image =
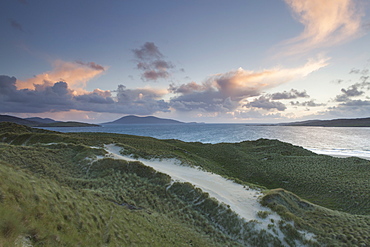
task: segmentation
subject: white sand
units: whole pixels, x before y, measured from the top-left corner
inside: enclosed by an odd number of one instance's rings
[[[152,160],[138,159],[134,159],[128,156],[122,156],[119,152],[122,148],[111,144],[105,146],[106,150],[115,158],[120,159],[130,160],[132,161],[137,160],[148,166],[153,168],[158,171],[169,175],[173,180],[183,182],[188,182],[194,185],[218,200],[230,206],[232,210],[248,221],[256,219],[260,219],[257,215],[257,211],[271,211],[268,208],[261,206],[257,199],[263,194],[260,191],[246,187],[246,188],[239,184],[215,174],[186,166],[180,165],[180,161],[173,159],[166,159],[160,160],[156,159]]]

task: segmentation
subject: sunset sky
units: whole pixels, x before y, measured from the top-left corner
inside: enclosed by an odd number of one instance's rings
[[[0,113],[21,117],[48,117],[58,120],[68,120],[95,123],[107,122],[131,114],[145,116],[149,115],[189,122],[250,123],[285,122],[309,119],[321,119],[370,117],[370,16],[370,0],[230,0],[66,0],[62,1],[44,0],[2,0],[0,4]]]

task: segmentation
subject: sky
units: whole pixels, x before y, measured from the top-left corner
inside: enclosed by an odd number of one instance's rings
[[[326,119],[370,117],[370,0],[231,0],[100,0],[1,0],[0,5],[0,114],[22,117],[47,117],[62,121],[78,121],[96,123],[111,121],[127,115],[154,116],[189,122],[224,123],[269,123],[298,121],[310,119]]]

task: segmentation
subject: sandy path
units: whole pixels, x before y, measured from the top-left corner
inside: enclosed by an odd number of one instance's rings
[[[255,229],[264,230],[277,237],[281,240],[284,246],[288,246],[284,239],[284,235],[277,226],[275,232],[267,226],[271,223],[271,218],[276,223],[280,221],[281,217],[270,209],[261,205],[258,200],[258,197],[263,195],[259,190],[248,188],[215,174],[190,167],[181,165],[181,161],[174,159],[153,159],[149,160],[138,158],[140,159],[134,159],[129,156],[125,156],[120,154],[121,147],[115,146],[114,144],[105,145],[105,150],[109,152],[109,156],[116,159],[122,159],[132,161],[141,161],[144,165],[149,166],[158,171],[167,174],[175,181],[188,182],[208,193],[212,197],[216,198],[220,202],[222,202],[230,206],[230,209],[237,213],[241,217],[245,219],[246,221],[255,220],[259,223]],[[314,234],[303,231],[298,231],[307,239],[314,239]],[[270,214],[264,219],[262,219],[256,214],[260,211],[268,211]],[[292,222],[288,224],[294,224]]]
[[[263,194],[260,191],[246,187],[245,188],[241,185],[215,174],[186,166],[182,166],[178,160],[172,159],[166,159],[160,160],[156,159],[152,160],[140,159],[136,159],[146,165],[151,167],[158,171],[169,175],[173,180],[183,182],[188,182],[194,185],[218,200],[230,206],[231,209],[242,217],[246,219],[247,221],[257,219],[261,220],[257,215],[257,211],[271,211],[268,208],[261,206],[257,198]],[[112,144],[108,145],[105,145],[105,149],[115,158],[119,159],[132,160],[132,161],[137,160],[128,156],[124,156],[119,153],[121,148]]]

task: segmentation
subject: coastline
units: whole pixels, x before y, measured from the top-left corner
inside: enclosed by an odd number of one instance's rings
[[[370,153],[362,152],[357,151],[357,152],[350,153],[340,152],[336,150],[325,150],[311,149],[307,149],[317,154],[324,155],[326,155],[338,158],[346,158],[355,157],[368,160],[370,161]]]

